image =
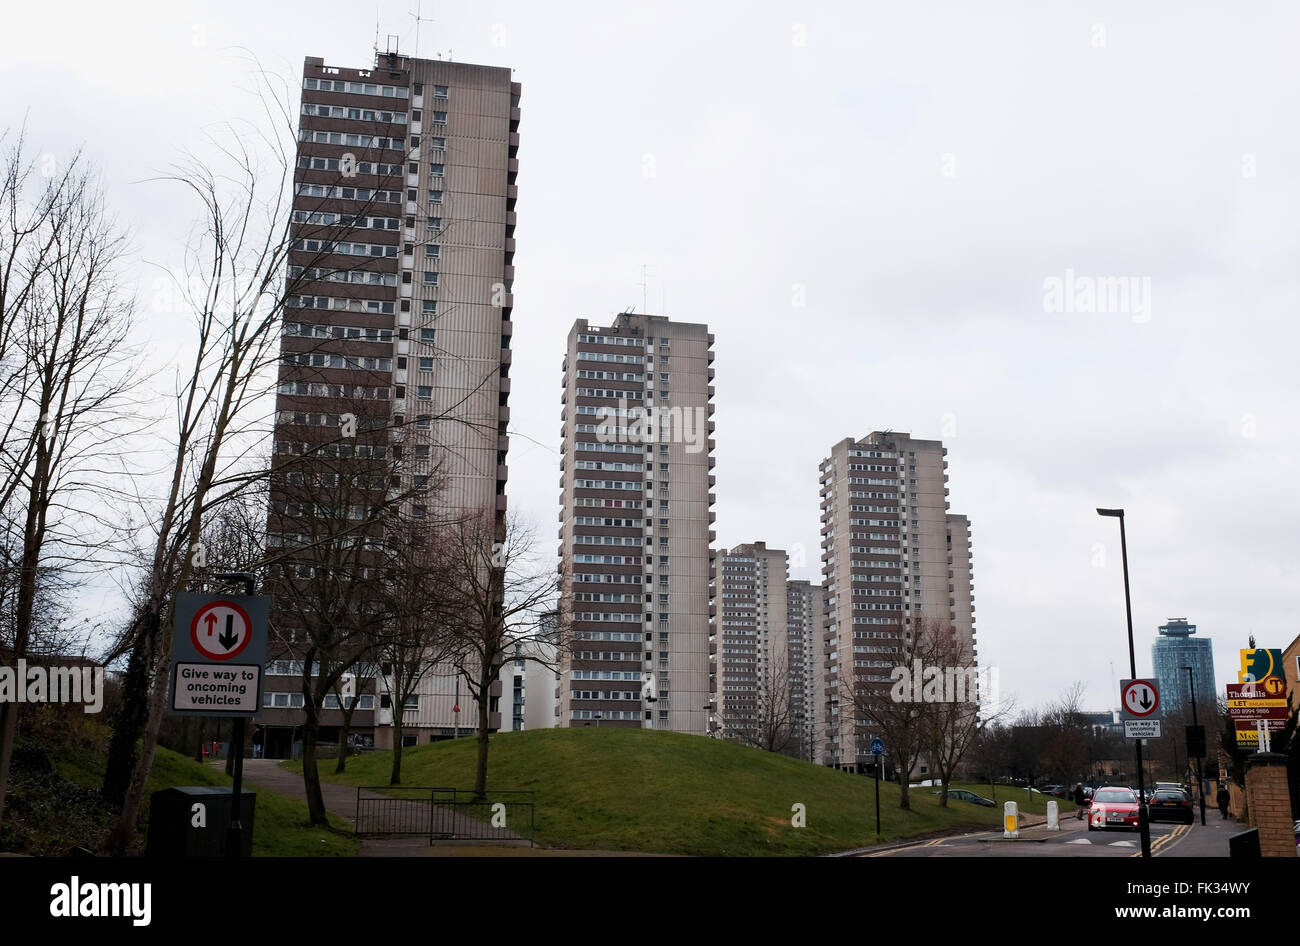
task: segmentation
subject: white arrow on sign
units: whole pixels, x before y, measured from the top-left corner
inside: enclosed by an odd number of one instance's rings
[[[1152,715],[1158,707],[1159,703],[1158,693],[1148,681],[1140,680],[1132,680],[1126,684],[1122,695],[1123,703],[1128,712],[1137,717],[1147,717]]]

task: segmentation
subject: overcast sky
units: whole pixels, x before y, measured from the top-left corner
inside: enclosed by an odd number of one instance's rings
[[[1151,671],[1150,644],[1166,617],[1185,616],[1214,641],[1218,683],[1234,681],[1238,650],[1253,631],[1260,646],[1285,647],[1297,635],[1297,395],[1300,77],[1293,60],[1300,6],[1115,3],[1030,4],[424,2],[418,55],[512,67],[523,85],[515,294],[510,500],[552,545],[558,507],[560,372],[567,330],[577,316],[605,323],[628,306],[708,324],[715,333],[718,545],[757,540],[807,554],[792,576],[819,580],[817,466],[839,439],[888,428],[947,443],[952,509],[972,520],[979,654],[1021,706],[1043,703],[1082,679],[1090,709],[1117,705],[1115,679],[1128,673],[1117,523],[1093,512],[1098,505],[1126,508],[1139,676]],[[176,190],[145,182],[219,122],[251,114],[249,56],[294,84],[307,54],[334,65],[365,68],[390,33],[415,54],[414,1],[65,3],[9,5],[0,37],[1,127],[27,123],[34,147],[61,156],[80,143],[104,172],[111,204],[134,232],[143,329],[162,362],[185,335],[176,317],[150,306],[155,263],[174,263],[196,213]],[[1087,304],[1091,280],[1119,280],[1115,306]],[[118,606],[110,588],[90,593],[106,613]]]

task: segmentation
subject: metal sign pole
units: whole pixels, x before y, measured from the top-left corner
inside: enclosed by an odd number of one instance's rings
[[[231,817],[227,845],[227,857],[240,858],[243,853],[243,831],[241,819],[242,774],[244,758],[245,727],[247,723],[242,716],[234,720],[232,741],[233,759],[233,776]],[[243,582],[245,595],[251,598],[255,591],[255,575],[245,572],[219,573],[213,576],[219,580]]]

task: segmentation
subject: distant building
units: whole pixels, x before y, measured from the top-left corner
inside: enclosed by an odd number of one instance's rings
[[[721,616],[717,633],[717,708],[721,737],[767,748],[775,741],[783,743],[777,749],[785,749],[794,740],[788,724],[796,691],[802,700],[802,678],[795,681],[789,665],[787,596],[788,562],[785,550],[769,549],[763,541],[716,551],[719,575],[716,580]]]
[[[843,770],[865,772],[874,762],[869,746],[879,734],[852,702],[872,699],[879,686],[890,681],[895,654],[923,619],[953,625],[973,667],[976,661],[970,522],[965,516],[949,513],[946,449],[940,441],[915,439],[903,432],[876,431],[859,440],[847,438],[835,444],[820,468],[825,660],[822,719],[818,729],[824,763]]]
[[[1186,713],[1190,718],[1191,700],[1191,684],[1193,680],[1200,719],[1205,720],[1212,719],[1216,690],[1211,638],[1192,638],[1197,629],[1183,618],[1169,618],[1167,624],[1159,627],[1160,636],[1151,647],[1154,675],[1158,681],[1162,716],[1169,719]],[[1193,669],[1189,680],[1188,666]]]

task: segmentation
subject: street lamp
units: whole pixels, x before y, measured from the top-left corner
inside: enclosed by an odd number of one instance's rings
[[[1097,508],[1097,512],[1100,516],[1118,518],[1120,526],[1123,569],[1131,679],[1136,679],[1136,670],[1128,568],[1127,562],[1126,537],[1123,509],[1109,509]],[[1150,835],[1145,796],[1141,739],[1136,739],[1135,744],[1139,798],[1139,823],[1142,857],[1151,858]]]
[[[1199,797],[1199,806],[1202,826],[1206,825],[1205,785],[1202,777],[1201,756],[1198,752],[1196,759],[1197,792]],[[1204,743],[1203,735],[1199,731],[1193,669],[1190,665],[1182,667],[1188,672],[1193,716],[1193,726],[1201,737],[1197,745],[1199,749]]]

